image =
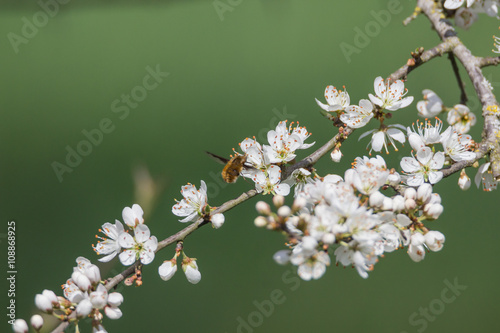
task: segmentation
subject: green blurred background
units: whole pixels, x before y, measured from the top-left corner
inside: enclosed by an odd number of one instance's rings
[[[17,54],[8,38],[10,32],[21,36],[23,26],[42,10],[36,2],[2,1],[0,9],[0,113],[0,208],[1,232],[6,233],[8,220],[17,221],[17,279],[16,298],[17,316],[28,319],[34,311],[34,295],[46,288],[60,293],[60,286],[70,275],[78,255],[98,262],[91,246],[102,223],[121,218],[122,209],[135,203],[133,171],[137,165],[145,165],[164,187],[154,209],[149,209],[146,223],[160,240],[184,227],[170,211],[176,197],[181,200],[180,187],[190,181],[198,186],[202,178],[209,184],[211,205],[219,205],[253,186],[244,181],[222,188],[219,173],[222,167],[203,154],[205,149],[227,157],[244,137],[263,134],[285,118],[307,127],[318,147],[336,133],[330,123],[320,116],[314,98],[322,98],[325,85],[346,86],[354,104],[372,92],[374,77],[388,75],[407,62],[410,52],[421,46],[429,48],[440,42],[423,16],[404,29],[400,22],[413,11],[414,1],[395,1],[398,11],[348,62],[339,47],[342,42],[354,45],[355,31],[374,24],[373,11],[387,10],[387,1],[352,1],[222,0],[226,10],[219,15],[212,1],[75,1],[64,4],[33,36],[17,46]],[[254,227],[256,198],[226,213],[226,223],[219,231],[206,226],[185,240],[186,254],[197,258],[203,278],[197,286],[188,283],[180,270],[170,282],[162,282],[157,273],[157,265],[173,256],[173,247],[158,253],[154,263],[144,268],[144,286],[121,288],[125,299],[121,308],[125,316],[115,321],[103,320],[108,332],[159,331],[180,332],[237,332],[239,317],[260,324],[239,332],[436,332],[495,331],[499,329],[498,238],[500,218],[492,206],[499,203],[499,192],[485,193],[473,187],[467,192],[459,191],[456,174],[435,186],[442,197],[445,210],[441,218],[430,225],[447,236],[443,251],[429,254],[423,262],[413,263],[404,251],[387,254],[365,281],[353,269],[331,266],[319,281],[297,283],[294,267],[275,265],[271,255],[283,247],[283,236]],[[415,106],[424,88],[434,89],[449,107],[458,102],[460,94],[448,60],[444,56],[411,73],[406,85],[416,101],[408,108],[395,113],[392,122],[408,125],[417,119]],[[60,183],[52,167],[53,162],[65,163],[67,145],[74,149],[85,137],[81,131],[95,129],[105,117],[115,126],[70,173],[64,173]],[[149,66],[170,74],[125,116],[124,111],[113,113],[112,103],[142,84]],[[470,31],[458,31],[476,55],[492,56],[492,35],[498,31],[497,20],[482,16]],[[326,156],[317,166],[319,173],[343,173],[355,157],[365,154],[366,139],[358,144],[359,130],[342,148],[344,159],[335,165]],[[453,302],[440,309],[441,292],[455,279],[467,287]],[[282,290],[284,302],[259,318],[256,304],[270,299],[272,290]],[[399,170],[398,160],[410,154],[408,145],[387,157],[390,166]],[[99,264],[105,277],[116,274],[122,267],[116,259],[108,264]],[[484,69],[495,89],[500,89],[500,76],[496,67]],[[469,80],[465,79],[473,111],[481,114]],[[435,314],[427,320],[418,313],[420,308],[432,306]],[[471,130],[475,139],[480,140],[480,125]],[[413,325],[408,320],[415,312],[418,323]],[[2,278],[2,296],[7,294],[7,286]],[[6,252],[5,233],[0,251]],[[2,267],[6,267],[6,255],[2,255]]]

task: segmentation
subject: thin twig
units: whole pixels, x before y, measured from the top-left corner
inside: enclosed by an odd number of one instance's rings
[[[438,56],[442,56],[443,54],[448,52],[452,49],[453,45],[448,42],[443,42],[436,46],[422,53],[422,54],[414,64],[411,60],[390,75],[390,79],[393,81],[400,79],[405,79],[411,71],[417,68],[421,65]]]
[[[451,63],[457,82],[461,92],[460,100],[460,104],[465,105],[468,100],[463,81],[461,78],[455,57],[453,53],[449,51],[448,56],[448,57]]]
[[[482,68],[482,67],[491,66],[498,66],[496,65],[500,64],[500,56],[496,57],[486,57],[478,58],[478,62],[479,62],[478,66]]]

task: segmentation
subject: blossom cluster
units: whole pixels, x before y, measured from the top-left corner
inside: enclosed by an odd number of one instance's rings
[[[212,223],[212,226],[217,229],[221,227],[225,220],[224,215],[220,213],[210,215],[213,208],[208,205],[207,187],[205,182],[202,179],[199,191],[194,185],[189,183],[181,188],[181,194],[183,195],[183,199],[172,207],[172,213],[177,216],[186,217],[179,222],[193,222],[202,217],[208,217]]]
[[[118,319],[123,315],[119,307],[123,301],[123,296],[117,292],[108,293],[107,289],[101,280],[101,276],[99,268],[84,257],[76,258],[77,266],[73,268],[73,272],[70,278],[62,285],[64,297],[58,296],[51,290],[44,290],[42,293],[35,296],[35,304],[37,308],[45,313],[50,314],[62,321],[67,321],[75,323],[78,332],[78,321],[87,318],[92,318],[93,333],[103,333],[107,332],[102,325],[103,313],[110,319]],[[21,319],[17,319],[13,326],[14,332],[28,332],[28,327],[25,321]],[[43,318],[39,315],[34,315],[31,319],[32,326],[38,333],[43,325]]]
[[[432,186],[426,183],[417,188],[398,186],[398,194],[387,196],[381,192],[390,187],[396,187],[400,182],[401,176],[392,169],[388,170],[384,160],[380,155],[375,158],[357,157],[353,168],[346,171],[343,178],[333,174],[317,179],[312,183],[304,185],[303,190],[299,192],[291,208],[282,204],[284,202],[276,199],[277,213],[273,213],[268,205],[263,202],[257,203],[257,209],[261,215],[254,221],[257,226],[275,230],[285,231],[289,238],[291,249],[279,251],[274,257],[278,263],[285,264],[289,262],[298,267],[298,274],[303,280],[318,279],[324,274],[331,261],[329,254],[333,254],[337,263],[356,268],[361,277],[366,278],[376,262],[384,253],[407,247],[408,254],[413,261],[420,261],[425,257],[425,248],[435,252],[442,249],[446,237],[438,231],[431,231],[423,222],[437,219],[443,211],[440,196],[433,192]]]
[[[368,145],[371,154],[372,151],[379,152],[384,149],[388,154],[388,145],[392,145],[397,150],[395,141],[401,143],[405,142],[404,126],[397,124],[384,125],[383,122],[386,116],[385,112],[398,110],[409,106],[413,101],[413,96],[405,96],[408,92],[402,80],[397,80],[393,82],[389,79],[385,80],[379,76],[374,81],[374,87],[375,95],[371,94],[368,95],[369,99],[361,99],[357,105],[350,105],[350,98],[346,90],[341,91],[330,85],[325,88],[325,98],[328,104],[324,104],[316,99],[317,104],[324,110],[323,114],[330,118],[333,117],[333,112],[335,112],[341,122],[353,129],[357,129],[366,126],[370,120],[376,117],[382,122],[378,129],[371,130],[361,135],[360,140],[366,136],[371,135],[371,140]],[[337,149],[335,158],[332,151],[332,159],[337,162],[340,157],[340,150]]]
[[[247,167],[242,170],[241,175],[254,181],[257,192],[264,194],[282,195],[287,196],[294,182],[282,182],[281,175],[281,167],[294,162],[296,155],[296,150],[301,149],[308,149],[316,143],[305,143],[306,139],[311,135],[304,127],[300,127],[298,122],[294,127],[294,121],[287,127],[287,120],[279,122],[275,129],[268,132],[267,137],[269,145],[259,143],[255,138],[245,138],[239,145],[246,157]]]
[[[123,224],[117,219],[114,225],[108,222],[104,223],[99,231],[103,233],[106,237],[96,236],[99,240],[93,248],[98,255],[105,255],[98,260],[102,262],[108,262],[118,255],[121,263],[126,266],[134,264],[138,259],[142,264],[147,265],[153,261],[158,244],[157,238],[151,235],[149,228],[144,224],[143,211],[139,204],[135,204],[131,207],[125,207],[122,212],[123,221],[130,230],[125,230]],[[129,231],[134,232],[132,236]]]
[[[424,99],[416,103],[419,115],[425,117],[433,117],[445,112],[447,121],[450,126],[441,134],[442,124],[439,119],[433,127],[426,119],[425,125],[421,123],[414,129],[408,128],[408,136],[411,146],[417,153],[418,164],[409,158],[405,158],[401,163],[403,170],[412,174],[419,173],[417,182],[430,177],[437,181],[430,183],[435,183],[441,179],[439,175],[442,167],[459,161],[470,161],[475,159],[474,143],[470,135],[466,135],[476,123],[476,117],[466,105],[457,104],[450,108],[445,107],[439,96],[432,90],[426,89],[422,92]],[[479,167],[474,180],[477,186],[483,185],[483,191],[496,190],[498,182],[492,175],[491,162],[487,162]],[[442,144],[445,158],[441,166],[442,157],[439,153],[432,155],[431,160],[427,160],[431,155],[427,149],[419,154],[420,148],[430,147],[434,152],[436,143]],[[459,181],[460,187],[465,190],[470,187],[470,180],[463,169]],[[486,80],[485,84],[490,85]]]
[[[442,122],[437,117],[434,127],[430,121],[421,122],[417,121],[417,127],[408,127],[408,140],[415,154],[412,153],[412,157],[404,157],[401,161],[401,167],[406,174],[403,178],[408,185],[413,186],[419,186],[425,182],[433,184],[438,182],[442,179],[443,175],[441,170],[445,164],[450,164],[462,161],[469,161],[475,159],[476,155],[473,151],[474,145],[470,135],[464,135],[458,132],[450,126],[441,134]],[[441,144],[444,151],[436,151],[436,144]]]

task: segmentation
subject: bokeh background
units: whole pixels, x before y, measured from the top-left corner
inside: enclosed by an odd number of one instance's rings
[[[346,86],[353,104],[373,91],[374,77],[386,76],[402,66],[417,47],[430,48],[440,41],[423,16],[404,28],[401,21],[413,12],[414,1],[390,1],[397,9],[363,47],[346,59],[340,48],[341,42],[355,46],[356,29],[364,30],[376,22],[373,12],[388,11],[387,1],[360,0],[356,1],[220,0],[219,14],[212,1],[71,1],[60,5],[54,16],[15,49],[9,40],[9,32],[22,36],[23,26],[42,10],[37,2],[0,1],[0,188],[1,252],[6,253],[5,235],[8,221],[16,221],[17,249],[16,309],[18,317],[27,318],[34,312],[34,295],[46,288],[57,292],[71,273],[78,255],[98,262],[91,246],[102,223],[120,219],[122,209],[138,200],[133,175],[138,166],[146,166],[161,191],[145,220],[155,236],[161,240],[184,227],[170,211],[175,198],[181,200],[180,187],[190,181],[198,186],[202,178],[210,187],[210,204],[217,206],[253,186],[242,180],[231,186],[220,185],[220,166],[204,154],[205,149],[227,157],[243,138],[254,135],[259,139],[280,120],[298,121],[308,129],[319,146],[335,134],[335,129],[319,113],[314,98],[322,98],[325,85]],[[159,252],[153,264],[143,268],[144,286],[120,288],[125,298],[122,319],[103,321],[108,332],[158,331],[181,332],[238,332],[239,318],[259,323],[256,304],[270,299],[273,289],[282,291],[284,303],[275,305],[256,327],[239,328],[239,332],[436,332],[495,331],[499,329],[498,236],[500,231],[498,214],[499,192],[485,193],[473,187],[465,193],[458,189],[456,174],[434,187],[442,196],[445,210],[441,218],[430,226],[446,234],[446,245],[440,253],[429,253],[423,262],[413,263],[404,250],[385,255],[365,281],[352,268],[330,267],[322,280],[297,283],[294,267],[275,265],[271,255],[285,246],[283,236],[254,227],[255,203],[261,199],[270,201],[271,197],[255,198],[226,213],[226,223],[219,231],[206,226],[187,238],[184,251],[197,259],[203,278],[198,285],[190,285],[180,271],[167,283],[156,274],[159,264],[173,256],[173,247]],[[448,106],[458,103],[460,94],[449,62],[444,56],[412,72],[406,85],[416,101],[406,109],[395,112],[392,122],[408,125],[418,118],[415,106],[424,88],[434,89]],[[96,129],[103,119],[110,119],[113,128],[82,162],[59,180],[53,169],[53,162],[65,163],[67,145],[74,150],[85,137],[82,131]],[[458,30],[462,38],[476,55],[492,56],[492,35],[498,31],[498,20],[483,16],[469,31]],[[127,114],[112,108],[125,105],[120,98],[142,84],[150,66],[170,74]],[[342,147],[344,158],[340,164],[333,164],[326,156],[317,166],[319,174],[343,173],[355,157],[366,154],[367,139],[357,142],[359,130]],[[467,288],[442,309],[439,304],[446,282],[456,280]],[[400,170],[398,160],[410,153],[408,145],[386,157],[390,166]],[[108,264],[100,264],[103,276],[112,276],[123,268],[116,259]],[[500,89],[500,75],[495,67],[484,69],[495,90]],[[465,78],[472,111],[481,114],[469,80]],[[435,309],[427,320],[418,311],[431,305]],[[470,133],[480,141],[480,122]],[[3,253],[0,267],[6,267],[7,255]],[[7,294],[7,286],[2,278],[2,296]],[[90,329],[88,323],[82,323],[83,332]],[[5,318],[1,325],[9,332]]]

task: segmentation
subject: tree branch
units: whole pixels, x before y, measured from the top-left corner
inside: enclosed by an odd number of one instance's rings
[[[479,58],[473,55],[469,49],[463,45],[449,21],[441,18],[441,14],[434,1],[430,0],[418,0],[418,6],[427,17],[442,40],[453,45],[451,52],[457,57],[464,67],[473,84],[475,90],[482,105],[482,115],[484,119],[484,125],[482,135],[482,140],[476,153],[476,161],[491,152],[490,159],[492,165],[493,176],[497,179],[500,179],[500,124],[498,118],[499,113],[498,103],[489,86],[480,68],[488,63],[495,64],[494,58]],[[466,166],[468,163],[461,162],[450,168],[446,175],[459,171],[460,165]]]
[[[390,75],[391,80],[405,79],[411,71],[432,59],[450,51],[450,57],[462,94],[462,101],[466,96],[454,57],[456,56],[462,64],[470,77],[483,107],[484,126],[482,136],[482,140],[476,153],[476,159],[472,161],[464,161],[453,164],[450,168],[442,170],[445,177],[461,170],[466,167],[470,166],[476,161],[491,152],[491,156],[500,156],[499,139],[500,126],[497,117],[499,113],[498,103],[488,85],[484,84],[485,78],[481,71],[482,67],[500,64],[500,57],[493,57],[481,58],[473,56],[456,35],[455,30],[448,21],[443,19],[434,1],[430,0],[418,0],[417,8],[426,15],[443,42],[435,47],[422,53],[419,57],[410,60],[403,66]],[[330,140],[317,150],[299,162],[287,168],[283,171],[282,179],[286,179],[295,169],[311,167],[323,156],[347,139],[354,130],[345,126],[342,131],[338,133]],[[159,242],[157,252],[170,245],[184,239],[202,226],[210,222],[206,219],[201,218],[180,231]],[[238,197],[223,204],[214,210],[212,214],[225,212],[257,195],[257,190],[249,190]],[[135,268],[140,263],[136,263],[109,280],[105,287],[109,290],[135,272]],[[500,162],[491,157],[494,170],[494,177],[500,179]],[[63,322],[51,332],[63,332],[70,323]]]
[[[500,56],[496,57],[484,57],[478,58],[479,66],[479,67],[494,66],[498,66],[496,65],[500,64]]]

